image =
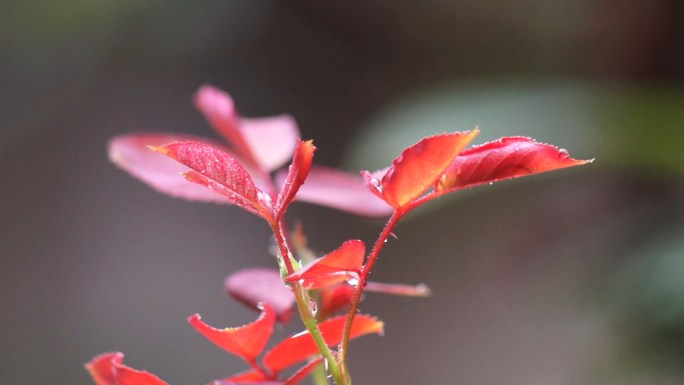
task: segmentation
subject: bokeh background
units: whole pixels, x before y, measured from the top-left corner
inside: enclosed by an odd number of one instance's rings
[[[105,145],[111,136],[134,131],[159,131],[214,135],[190,103],[190,96],[201,83],[212,83],[230,92],[244,116],[294,115],[305,138],[315,138],[317,163],[352,170],[385,167],[400,149],[427,134],[481,127],[480,143],[504,135],[526,135],[567,148],[576,158],[597,158],[592,165],[470,190],[422,208],[399,226],[372,275],[378,281],[430,284],[435,294],[429,299],[388,298],[370,294],[361,307],[387,322],[385,337],[368,337],[353,344],[352,369],[357,383],[380,384],[671,384],[684,383],[684,3],[678,0],[390,1],[195,1],[110,0],[6,1],[0,5],[0,213],[0,384],[90,384],[82,364],[100,351],[124,350],[129,365],[149,370],[173,384],[199,384],[243,369],[242,363],[207,343],[186,324],[185,317],[199,311],[213,325],[235,325],[252,320],[255,314],[226,298],[221,285],[226,273],[249,266],[271,266],[268,229],[256,218],[236,208],[189,203],[159,195],[109,164]],[[372,241],[383,223],[304,204],[292,209],[289,218],[301,220],[313,247],[324,253],[350,237]]]

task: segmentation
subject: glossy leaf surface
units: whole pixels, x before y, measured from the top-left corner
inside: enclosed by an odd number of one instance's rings
[[[308,289],[314,289],[337,284],[358,276],[358,272],[362,266],[365,253],[365,246],[361,240],[351,240],[345,242],[337,249],[323,257],[316,259],[308,265],[287,277],[286,281],[291,282],[300,281],[303,286]]]
[[[309,172],[315,148],[312,141],[300,141],[298,140],[292,163],[289,168],[287,176],[283,184],[277,199],[276,212],[281,215],[295,197],[298,191],[305,181]]]
[[[241,358],[247,362],[253,362],[264,348],[272,332],[275,321],[275,313],[268,305],[264,305],[260,317],[255,321],[246,325],[232,328],[218,329],[212,327],[202,322],[200,316],[196,314],[188,318],[188,322],[201,334],[213,343],[223,349]]]
[[[526,175],[533,174],[584,164],[592,161],[588,160],[578,160],[570,158],[567,152],[554,146],[537,142],[530,138],[524,137],[507,137],[462,151],[451,163],[441,178],[436,182],[435,189],[439,191],[449,191]]]
[[[264,357],[263,362],[266,366],[275,372],[278,372],[317,353],[318,349],[308,332],[304,331],[289,338],[281,342],[268,351]],[[383,334],[383,323],[375,318],[367,315],[356,315],[351,328],[350,338],[355,338],[372,333]],[[345,317],[338,317],[319,323],[319,328],[326,343],[330,346],[334,345],[340,342],[345,321]]]
[[[249,174],[239,161],[229,154],[204,143],[200,142],[178,142],[159,147],[154,147],[153,150],[161,153],[193,170],[185,174],[186,178],[191,181],[209,188],[214,191],[221,194],[230,202],[254,213],[258,213],[267,218],[272,209],[268,195],[257,188]]]
[[[334,169],[318,166],[313,166],[310,171],[305,184],[299,190],[296,196],[296,200],[321,205],[356,214],[371,217],[387,216],[393,211],[392,207],[368,190],[362,178],[358,175],[354,175]],[[281,185],[286,177],[286,173],[280,171],[276,178]]]
[[[229,295],[248,306],[257,309],[258,303],[265,303],[274,310],[279,321],[284,323],[289,319],[292,313],[292,307],[295,301],[292,291],[286,286],[277,270],[264,268],[251,268],[238,271],[231,274],[226,278],[224,287]]]
[[[395,209],[399,209],[422,195],[444,171],[456,156],[477,134],[477,130],[437,135],[422,139],[415,144],[407,148],[393,161],[392,165],[383,176],[381,180],[377,180],[376,175],[365,174],[370,188],[374,191],[378,191],[384,200]]]

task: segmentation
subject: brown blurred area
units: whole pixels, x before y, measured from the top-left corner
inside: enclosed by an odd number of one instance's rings
[[[246,266],[273,266],[268,229],[259,220],[235,208],[184,202],[160,195],[116,169],[106,158],[106,142],[114,135],[138,131],[180,132],[214,136],[189,101],[199,84],[210,83],[229,91],[244,116],[294,115],[304,137],[315,139],[317,163],[350,169],[382,167],[416,137],[446,129],[462,131],[480,123],[483,135],[528,135],[563,146],[578,158],[597,158],[593,165],[470,191],[421,210],[399,226],[372,275],[378,281],[429,284],[435,293],[429,300],[369,296],[360,308],[386,321],[386,336],[356,341],[351,356],[355,383],[392,384],[440,383],[481,384],[684,383],[684,185],[684,3],[676,0],[582,1],[567,0],[379,2],[261,1],[7,1],[0,5],[0,213],[0,306],[0,384],[90,384],[82,364],[101,351],[122,350],[131,366],[151,371],[173,384],[200,384],[244,369],[243,364],[207,343],[184,322],[187,316],[198,311],[209,324],[229,326],[249,322],[255,314],[224,297],[221,286],[226,273]],[[351,237],[372,242],[383,222],[300,204],[289,213],[291,221],[301,220],[313,248],[325,253]],[[300,329],[299,325],[288,325],[281,333]]]

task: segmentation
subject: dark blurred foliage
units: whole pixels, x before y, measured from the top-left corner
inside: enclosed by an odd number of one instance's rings
[[[299,123],[304,137],[316,140],[316,162],[354,170],[386,166],[400,149],[424,135],[446,130],[464,130],[480,124],[483,140],[519,133],[566,147],[578,158],[597,158],[593,165],[468,191],[421,209],[398,228],[372,277],[379,281],[429,283],[436,295],[426,300],[369,296],[361,307],[388,322],[385,338],[370,337],[353,344],[352,367],[356,382],[382,384],[446,383],[477,384],[505,383],[602,384],[680,383],[684,381],[684,157],[684,3],[677,0],[521,0],[516,2],[294,1],[6,1],[0,5],[0,90],[1,154],[0,301],[4,314],[0,323],[0,382],[8,384],[90,384],[81,364],[100,351],[123,350],[130,365],[150,370],[174,384],[201,383],[243,369],[240,363],[207,343],[185,324],[186,316],[198,311],[214,325],[239,325],[256,315],[224,298],[220,285],[227,272],[252,265],[271,266],[268,231],[257,219],[235,208],[187,203],[160,196],[108,164],[105,153],[107,138],[131,131],[164,131],[213,135],[189,103],[190,95],[205,81],[231,92],[244,116],[291,113]],[[289,214],[303,223],[313,247],[324,253],[350,237],[371,241],[383,223],[301,204]]]

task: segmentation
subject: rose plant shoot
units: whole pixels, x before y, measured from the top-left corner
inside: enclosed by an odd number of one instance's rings
[[[430,292],[427,286],[370,282],[368,277],[386,241],[399,221],[414,208],[445,194],[487,183],[584,164],[591,161],[572,159],[565,150],[524,137],[509,137],[467,148],[479,130],[447,133],[426,137],[405,149],[386,169],[354,175],[333,169],[311,165],[315,149],[311,140],[300,140],[296,122],[288,115],[254,119],[239,116],[229,95],[214,87],[205,84],[194,95],[194,104],[223,141],[181,134],[153,133],[130,134],[114,138],[109,145],[109,157],[116,165],[160,192],[186,200],[232,204],[262,218],[271,230],[277,247],[277,265],[273,269],[251,268],[231,273],[226,280],[226,289],[235,299],[261,312],[256,320],[243,326],[218,328],[206,324],[197,313],[188,317],[188,323],[207,340],[245,362],[245,371],[209,382],[214,385],[248,384],[259,385],[294,385],[310,374],[316,385],[327,384],[330,377],[336,385],[351,385],[347,353],[350,340],[369,334],[383,334],[383,322],[376,317],[358,312],[359,303],[365,291],[406,296],[427,296]],[[370,249],[360,240],[348,240],[324,256],[316,256],[309,248],[301,227],[287,230],[284,219],[288,206],[295,201],[303,201],[331,207],[364,216],[389,218]],[[94,357],[85,366],[96,385],[167,385],[165,381],[148,372],[134,369],[124,364],[122,352],[109,352]],[[295,307],[305,331],[286,337],[264,352],[276,322],[285,323],[291,319]]]

